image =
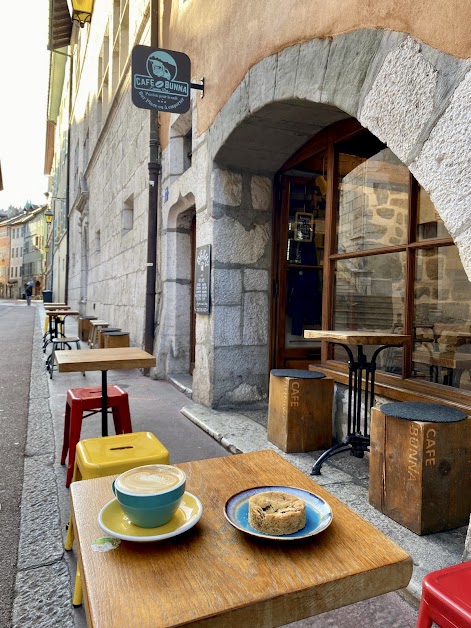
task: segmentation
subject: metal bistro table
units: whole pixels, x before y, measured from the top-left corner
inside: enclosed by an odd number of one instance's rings
[[[123,370],[137,368],[146,368],[156,366],[156,357],[141,349],[134,347],[125,347],[123,348],[97,349],[91,350],[73,351],[63,350],[55,353],[55,357],[59,372],[102,371],[102,436],[108,436],[107,414],[108,410],[107,379],[107,370]]]
[[[51,309],[49,308],[45,310],[49,318],[49,329],[43,337],[43,353],[45,353],[48,345],[54,339],[59,337],[59,319],[63,319],[67,316],[77,316],[81,313],[79,311],[70,309],[70,306],[67,306],[59,308]],[[51,357],[50,354],[45,362],[48,369],[50,365]]]
[[[388,348],[401,346],[410,341],[410,336],[384,332],[364,331],[333,331],[305,330],[304,337],[310,339],[324,340],[339,345],[344,348],[348,355],[349,378],[348,383],[348,407],[347,434],[344,440],[328,449],[319,457],[312,469],[311,475],[320,475],[321,466],[325,460],[334,455],[350,450],[351,455],[362,459],[370,444],[369,425],[370,408],[374,405],[374,394],[376,363],[379,353]],[[363,345],[381,345],[374,352],[370,360],[363,350]],[[361,416],[362,383],[364,373],[365,380],[363,430]],[[356,361],[351,348],[347,345],[353,345],[357,347],[357,356]]]

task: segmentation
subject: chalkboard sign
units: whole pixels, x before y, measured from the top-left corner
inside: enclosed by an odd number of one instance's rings
[[[195,267],[194,302],[195,306],[194,308],[196,313],[208,314],[210,311],[210,281],[211,259],[211,245],[206,245],[196,248]]]
[[[294,240],[296,241],[311,242],[313,238],[313,214],[309,213],[301,212],[296,212],[295,216],[294,235]]]

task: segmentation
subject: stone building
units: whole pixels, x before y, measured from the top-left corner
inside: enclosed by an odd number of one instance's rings
[[[377,377],[378,393],[395,398],[440,398],[464,407],[470,404],[466,348],[471,330],[471,223],[469,219],[471,42],[468,29],[471,7],[457,0],[427,2],[426,20],[419,2],[380,0],[373,5],[356,0],[326,4],[316,0],[292,0],[289,11],[272,2],[197,0],[140,1],[108,0],[96,4],[90,24],[73,29],[64,63],[64,76],[72,76],[67,145],[68,185],[65,193],[68,236],[67,300],[86,314],[95,314],[130,332],[132,344],[143,346],[147,322],[152,322],[152,346],[157,359],[154,378],[191,372],[193,400],[215,408],[267,403],[269,370],[274,367],[305,368],[314,363],[342,385],[346,382],[343,353],[303,338],[306,328],[392,330],[412,335],[410,348],[385,352]],[[131,52],[136,45],[151,45],[188,54],[195,84],[204,77],[204,91],[192,89],[190,111],[180,114],[158,114],[162,168],[155,207],[148,167],[153,143],[151,112],[134,106],[131,97]],[[199,269],[196,258],[201,251],[210,254],[210,312],[194,312],[194,295]],[[432,362],[431,352],[460,355],[453,369]],[[155,262],[155,310],[149,313],[148,271]],[[52,0],[52,21],[58,22],[62,2]],[[148,242],[156,237],[156,261],[149,257]],[[149,215],[157,218],[154,233],[148,231]],[[63,103],[67,97],[68,81],[63,80]]]

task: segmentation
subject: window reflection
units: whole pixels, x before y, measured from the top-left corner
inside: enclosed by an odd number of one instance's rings
[[[471,390],[471,285],[463,268],[456,247],[448,246],[417,251],[414,293],[414,332],[412,376],[416,378],[465,389]]]
[[[404,290],[405,284],[405,267],[406,257],[405,253],[391,253],[336,261],[335,269],[334,330],[387,331],[391,333],[403,333]],[[380,356],[378,364],[379,369],[398,374],[402,374],[402,348],[391,348],[383,352]],[[345,361],[345,351],[337,349],[334,358]],[[365,347],[365,353],[371,355],[377,346]]]
[[[322,310],[322,270],[324,251],[326,195],[327,185],[321,169],[311,178],[292,178],[289,189],[289,200],[286,291],[285,345],[288,349],[309,346],[319,346],[319,342],[304,339],[304,330],[320,329]]]
[[[342,143],[338,158],[339,178],[337,232],[337,252],[344,253],[368,250],[389,246],[406,244],[407,234],[409,195],[409,173],[407,167],[398,160],[388,148],[384,148],[369,156],[358,154],[358,142]],[[377,150],[379,146],[373,145],[369,150]]]
[[[451,237],[434,206],[428,193],[421,187],[419,187],[417,203],[417,241],[421,241],[429,239],[446,238]]]

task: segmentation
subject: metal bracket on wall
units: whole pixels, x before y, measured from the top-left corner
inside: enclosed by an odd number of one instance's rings
[[[201,79],[198,79],[202,82],[200,83],[190,83],[190,87],[193,89],[201,90],[201,93],[200,98],[203,98],[204,96],[204,90],[205,80],[203,76]]]

